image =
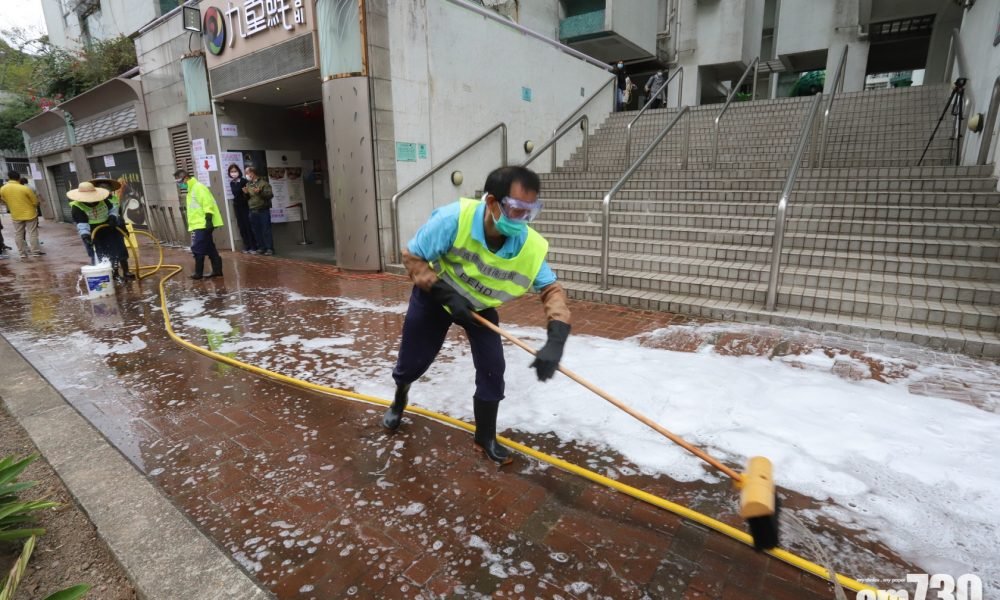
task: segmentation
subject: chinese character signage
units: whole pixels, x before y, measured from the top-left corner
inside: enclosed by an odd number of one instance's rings
[[[286,37],[310,31],[312,17],[307,14],[308,0],[211,0],[205,9],[202,30],[209,57],[220,57],[213,62],[218,63],[281,41]],[[256,38],[270,38],[262,43],[253,43]],[[282,38],[272,39],[267,35],[270,31]]]

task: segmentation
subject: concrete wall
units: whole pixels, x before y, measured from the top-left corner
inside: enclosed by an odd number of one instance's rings
[[[239,137],[220,137],[221,151],[250,150],[296,150],[300,152],[302,160],[325,160],[326,156],[323,132],[323,121],[318,119],[310,120],[278,107],[228,101],[218,112],[219,125],[232,123],[237,125]],[[324,185],[304,182],[307,218],[306,225],[307,237],[318,246],[333,246],[333,230],[330,203],[324,196]],[[301,239],[301,222],[295,221],[286,223],[273,223],[273,234],[276,253],[281,254],[282,250],[294,247]],[[233,227],[234,238],[239,239],[238,228]],[[220,173],[224,174],[228,166],[220,165]],[[230,215],[234,215],[231,201],[229,201]],[[217,196],[217,200],[221,205],[223,196]],[[228,178],[223,183],[228,186]]]
[[[835,0],[820,2],[809,0],[781,0],[778,12],[778,24],[776,32],[776,47],[778,56],[807,52],[827,50],[825,67],[827,72],[825,92],[830,93],[835,73],[844,45],[849,45],[848,58],[842,91],[846,92],[863,90],[868,54],[868,42],[858,39],[859,9],[859,0]]]
[[[658,10],[657,5],[659,0],[607,0],[606,7],[606,14],[611,16],[611,30],[638,46],[651,55],[656,56],[656,35],[658,28],[658,22],[656,18]]]
[[[995,80],[1000,73],[1000,46],[993,45],[998,16],[1000,12],[1000,0],[979,0],[973,7],[965,12],[960,33],[960,38],[968,65],[969,74],[961,73],[956,62],[953,72],[952,79],[961,75],[969,78],[967,89],[972,94],[973,102],[966,114],[981,113],[985,116],[988,110]],[[987,162],[996,162],[996,149],[998,134],[995,124],[993,135],[989,136],[986,132],[976,134],[965,129],[965,146],[963,158],[963,164],[975,164],[981,144],[987,139],[991,149],[987,156]],[[1000,174],[1000,169],[994,167],[994,175]]]
[[[388,3],[388,32],[390,41],[392,116],[395,141],[427,144],[427,158],[396,163],[396,179],[400,189],[498,122],[506,122],[509,128],[509,163],[521,163],[527,156],[522,148],[525,139],[539,145],[548,139],[554,127],[611,76],[608,72],[571,57],[550,46],[443,0],[429,0],[420,6],[409,2]],[[482,188],[487,172],[500,165],[500,136],[498,132],[404,197],[400,204],[401,244],[405,244],[435,206],[446,204]],[[594,103],[590,112],[592,130],[607,116],[611,103],[610,89]],[[567,155],[580,140],[569,135],[561,146],[561,156]],[[448,177],[453,170],[461,170],[466,178],[461,187],[452,185]],[[391,156],[395,149],[381,142],[378,147],[379,158]],[[522,100],[522,87],[531,88],[531,102]],[[541,157],[532,166],[542,170],[548,161]],[[381,90],[375,85],[376,105]]]
[[[100,11],[89,18],[89,29],[91,37],[96,40],[102,40],[112,38],[122,34],[130,35],[159,15],[158,0],[100,0]],[[54,45],[70,49],[78,49],[82,47],[82,30],[78,16],[72,11],[67,15],[63,13],[62,0],[42,0],[43,11],[50,40]]]
[[[175,216],[175,225],[179,230],[182,225],[179,219],[179,195],[172,175],[175,165],[168,129],[178,126],[187,126],[187,113],[179,58],[188,50],[188,33],[181,29],[181,17],[178,13],[159,26],[144,33],[135,39],[144,99],[150,132],[149,137],[152,163],[143,165],[154,173],[154,177],[144,181],[147,205],[171,207]]]
[[[561,9],[559,0],[523,0],[519,3],[518,14],[518,23],[558,42],[558,32],[561,15]]]
[[[701,103],[701,87],[712,83],[701,80],[706,76],[706,71],[699,72],[699,66],[718,65],[747,64],[759,53],[764,11],[764,0],[719,0],[712,2],[700,2],[696,0],[678,0],[677,57],[678,68],[684,68],[684,81],[681,102],[686,105],[697,105]],[[677,104],[677,86],[672,84],[668,94],[668,104],[672,106]]]

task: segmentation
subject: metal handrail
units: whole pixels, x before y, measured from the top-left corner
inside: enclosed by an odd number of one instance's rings
[[[666,136],[681,118],[687,114],[690,107],[683,106],[673,120],[663,129],[644,151],[613,186],[603,198],[602,203],[602,229],[601,252],[601,280],[602,290],[609,289],[608,281],[610,234],[610,203],[614,196],[626,183],[651,154],[656,147]]]
[[[788,203],[797,178],[798,173],[823,94],[819,93],[815,96],[806,119],[801,128],[797,147],[776,209],[771,264],[766,301],[766,307],[767,311],[773,311],[775,307],[780,275],[780,263],[784,240],[785,218]]]
[[[604,63],[566,45],[556,41],[542,34],[511,21],[491,10],[470,3],[465,0],[447,0],[451,3],[464,8],[509,27],[554,47],[562,52],[610,72],[615,69],[609,64]]]
[[[839,90],[843,87],[843,76],[846,69],[846,63],[849,46],[845,43],[838,66],[835,72],[835,77],[830,92],[829,98],[824,112],[819,147],[819,159],[813,167],[820,168],[825,164],[826,149],[828,142],[828,130],[830,117],[835,99]]]
[[[507,126],[504,122],[500,122],[452,154],[443,161],[422,175],[391,197],[391,216],[393,251],[394,262],[398,263],[402,260],[399,245],[399,232],[398,201],[402,196],[433,175],[456,158],[477,144],[498,129],[502,131],[501,156],[501,166],[507,166]]]
[[[540,147],[534,151],[533,155],[520,165],[526,167],[550,147],[552,147],[553,162],[555,162],[555,145],[559,138],[574,129],[576,125],[582,123],[583,137],[582,147],[583,153],[583,166],[582,170],[586,171],[589,166],[589,116],[585,114],[579,117],[564,129],[560,132],[556,133],[553,137]],[[553,163],[553,171],[556,169]]]
[[[613,75],[585,100],[560,123],[553,129],[552,136],[555,137],[559,130],[571,120],[576,114],[582,110],[602,92],[609,85],[616,81],[617,77]],[[555,171],[557,167],[557,148],[553,144],[551,155],[551,166],[550,171]]]
[[[759,64],[759,56],[754,58],[752,62],[747,67],[736,84],[732,89],[722,109],[716,117],[714,121],[714,136],[712,166],[711,168],[716,168],[717,164],[718,149],[720,132],[720,126],[721,120],[739,89],[752,69],[756,72]],[[755,99],[757,77],[755,73],[754,82],[754,90],[752,95]]]
[[[960,35],[960,30],[954,27],[952,35],[954,51],[954,57],[959,66],[960,76],[969,79],[971,74],[968,68],[968,63]],[[975,105],[972,88],[968,84],[965,89],[965,95],[966,101],[964,111],[966,115],[972,115],[972,109]]]
[[[625,155],[628,161],[631,157],[630,152],[632,127],[643,115],[652,103],[664,89],[666,89],[671,81],[680,74],[680,86],[678,96],[678,104],[680,107],[681,96],[683,89],[683,68],[677,68],[673,74],[652,94],[647,102],[627,126],[626,129]]]

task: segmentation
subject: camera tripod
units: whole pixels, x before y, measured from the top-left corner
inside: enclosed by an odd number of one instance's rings
[[[962,147],[962,123],[964,120],[964,106],[966,78],[957,78],[954,83],[951,94],[924,149],[917,166],[921,166],[923,160],[934,139],[937,132],[945,116],[950,109],[951,113],[954,117],[954,132],[951,138],[955,143],[955,165],[959,166]]]

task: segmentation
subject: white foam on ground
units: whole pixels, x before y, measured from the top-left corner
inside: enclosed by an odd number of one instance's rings
[[[803,363],[828,369],[800,369],[759,356],[729,357],[712,352],[686,353],[643,347],[636,341],[571,335],[563,364],[660,424],[739,468],[749,456],[762,455],[773,460],[777,484],[837,506],[829,512],[866,530],[903,556],[931,572],[976,573],[986,580],[997,577],[1000,552],[1000,512],[995,508],[1000,492],[1000,416],[951,400],[910,394],[904,382],[849,381],[828,372],[834,361],[820,352],[805,355]],[[583,443],[615,450],[647,472],[662,473],[680,481],[714,481],[719,476],[698,460],[644,425],[561,374],[548,383],[537,382],[528,353],[505,344],[507,389],[498,427],[539,434],[555,432],[562,441]],[[417,383],[411,392],[412,403],[471,421],[474,371],[467,344],[446,347],[428,374],[429,384]],[[377,383],[367,378],[356,381],[358,391],[391,398],[391,381],[386,370],[385,380]],[[537,349],[544,343],[544,331],[533,328],[511,328]]]
[[[215,317],[207,316],[202,316],[194,318],[187,319],[182,323],[186,326],[210,331],[220,333],[228,333],[233,330],[232,326],[227,320]]]

